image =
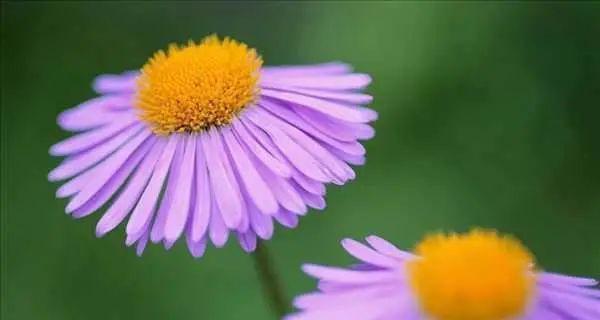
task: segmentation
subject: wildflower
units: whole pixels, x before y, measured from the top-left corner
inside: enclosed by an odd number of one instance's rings
[[[494,231],[476,229],[464,234],[436,234],[428,236],[417,245],[414,253],[402,251],[382,238],[370,236],[365,239],[369,246],[350,239],[343,240],[342,244],[346,251],[362,262],[350,268],[304,265],[304,272],[319,280],[318,291],[297,297],[293,303],[300,311],[286,319],[358,319],[362,320],[377,319],[490,320],[514,319],[519,320],[585,320],[600,319],[600,290],[593,288],[598,283],[592,279],[575,277],[541,271],[536,267],[533,255],[516,239],[498,234]]]
[[[65,160],[49,174],[49,181],[69,180],[58,189],[57,197],[71,197],[65,211],[78,219],[89,215],[106,205],[107,209],[97,224],[96,235],[103,236],[126,220],[126,245],[136,244],[138,254],[142,253],[148,240],[155,243],[162,242],[167,250],[183,235],[193,256],[202,256],[209,240],[217,247],[224,246],[231,231],[236,234],[243,249],[253,252],[258,237],[267,240],[273,235],[273,220],[293,229],[309,207],[319,209],[325,208],[325,184],[332,183],[341,185],[356,177],[350,165],[362,165],[365,160],[365,148],[357,141],[371,138],[375,132],[367,123],[376,119],[377,113],[363,106],[371,102],[372,97],[359,92],[371,82],[369,75],[353,73],[347,64],[337,63],[303,66],[263,67],[261,58],[255,50],[235,40],[209,36],[198,43],[191,42],[184,46],[172,45],[165,51],[159,51],[137,72],[99,76],[94,83],[94,89],[101,96],[59,114],[58,124],[75,135],[51,147],[50,153],[55,156],[66,156]]]

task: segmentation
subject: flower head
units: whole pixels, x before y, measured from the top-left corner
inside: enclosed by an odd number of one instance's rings
[[[380,237],[370,236],[366,240],[370,247],[350,239],[343,240],[342,244],[347,251],[362,262],[348,269],[313,265],[304,265],[304,271],[319,280],[318,291],[297,297],[293,303],[300,311],[287,319],[333,319],[363,320],[374,319],[493,320],[513,319],[518,320],[576,320],[597,319],[600,315],[600,290],[590,288],[598,283],[592,279],[573,277],[540,271],[536,269],[533,255],[515,238],[500,235],[494,231],[476,229],[464,234],[437,234],[428,236],[416,246],[414,253],[402,251]]]
[[[184,46],[171,45],[168,50],[156,53],[141,70],[115,75],[101,75],[94,81],[94,88],[101,96],[59,114],[58,124],[75,135],[51,147],[50,154],[68,157],[48,175],[51,181],[68,180],[57,191],[57,197],[71,197],[65,211],[77,218],[89,215],[106,205],[107,209],[97,224],[96,233],[100,237],[126,221],[127,245],[135,244],[140,255],[148,241],[161,242],[169,249],[179,238],[184,237],[193,256],[202,256],[209,239],[217,247],[223,246],[233,231],[245,251],[254,251],[257,238],[268,239],[273,235],[273,220],[287,227],[296,227],[299,216],[306,214],[309,207],[323,210],[326,183],[344,184],[356,176],[349,164],[360,165],[365,162],[365,148],[357,141],[371,138],[375,133],[367,123],[376,119],[377,113],[363,106],[371,102],[371,96],[359,92],[370,83],[369,75],[352,73],[348,64],[334,63],[306,66],[262,67],[262,60],[255,50],[233,39],[210,36],[198,43],[191,42]]]

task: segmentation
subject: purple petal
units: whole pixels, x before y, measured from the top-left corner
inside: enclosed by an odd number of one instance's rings
[[[54,145],[50,149],[50,154],[56,156],[72,154],[83,151],[96,145],[110,138],[135,123],[137,120],[133,114],[123,117],[106,126],[73,136]]]
[[[61,128],[71,131],[79,131],[88,130],[96,127],[114,122],[114,120],[125,115],[131,114],[130,109],[133,102],[133,95],[129,94],[127,95],[107,95],[89,100],[73,108],[64,111],[57,117],[57,122]]]
[[[138,241],[136,248],[136,252],[137,256],[141,256],[146,246],[149,239],[149,233],[147,230]]]
[[[166,218],[164,234],[166,240],[171,241],[176,241],[183,232],[190,210],[191,194],[194,175],[194,169],[196,149],[196,135],[188,135],[186,139],[185,149],[179,173],[178,182],[174,194],[174,200],[168,215]]]
[[[57,198],[65,198],[73,195],[79,192],[91,179],[95,175],[95,170],[91,169],[75,177],[69,181],[64,184],[57,190],[56,195]]]
[[[318,143],[307,135],[293,126],[265,111],[258,109],[256,111],[261,116],[287,134],[303,148],[311,154],[314,158],[318,160],[322,168],[327,168],[335,177],[343,182],[354,177],[354,173],[348,165],[334,156],[330,153]]]
[[[94,175],[92,180],[76,195],[71,200],[67,206],[66,211],[71,212],[80,207],[100,190],[110,179],[115,173],[140,146],[143,143],[149,139],[151,132],[147,130],[143,130],[124,146],[100,164],[94,169],[96,173]]]
[[[224,223],[222,219],[222,214],[220,213],[213,194],[211,205],[211,210],[209,230],[209,236],[213,244],[218,248],[222,247],[226,244],[229,235],[229,231]]]
[[[299,194],[292,184],[291,184],[286,180],[272,173],[259,163],[256,164],[259,171],[271,189],[275,197],[281,206],[288,210],[298,214],[304,214],[307,210],[306,206]]]
[[[379,252],[385,255],[398,259],[402,260],[411,259],[415,258],[416,256],[410,253],[401,250],[389,242],[375,235],[367,236],[366,240],[369,245]]]
[[[152,176],[138,202],[129,219],[126,229],[127,234],[139,234],[150,221],[154,212],[158,199],[175,153],[175,151],[180,140],[178,135],[174,135],[166,139],[169,139],[153,171]],[[98,225],[97,232],[104,233],[111,229],[112,224],[107,221],[107,225]]]
[[[351,255],[363,262],[380,267],[387,268],[397,268],[401,265],[401,261],[392,258],[386,255],[381,254],[375,250],[372,249],[366,246],[361,243],[351,239],[344,239],[341,243],[345,250]]]
[[[314,180],[306,176],[297,170],[294,171],[292,178],[296,183],[306,191],[313,194],[318,195],[325,195],[326,190],[324,184],[320,182]]]
[[[309,153],[301,147],[276,126],[263,118],[258,113],[248,111],[246,114],[250,120],[257,126],[266,131],[274,143],[290,162],[301,172],[312,179],[322,182],[330,182],[330,178],[322,171],[317,160]]]
[[[354,107],[334,102],[288,92],[266,89],[261,90],[262,95],[291,103],[317,111],[330,116],[334,118],[354,123],[363,123],[372,121],[377,119],[377,113],[371,109],[358,107]]]
[[[74,176],[94,165],[116,150],[123,145],[126,141],[130,139],[141,130],[143,126],[139,124],[130,127],[114,136],[104,143],[101,144],[96,147],[76,155],[68,158],[56,168],[49,173],[48,178],[51,181],[63,180]]]
[[[206,248],[207,242],[206,238],[202,238],[198,241],[192,241],[190,237],[187,238],[188,249],[190,253],[195,258],[199,258],[203,256],[205,252]]]
[[[252,228],[257,235],[262,239],[267,240],[271,238],[273,234],[274,227],[272,217],[262,214],[254,207],[250,207],[249,210],[250,223]]]
[[[348,64],[337,62],[330,62],[328,63],[308,65],[273,66],[266,66],[261,69],[262,76],[267,77],[289,77],[318,75],[325,75],[345,73],[351,72],[352,68]]]
[[[259,210],[267,214],[274,214],[278,209],[278,204],[270,189],[259,174],[244,150],[242,148],[229,128],[223,128],[221,132],[230,152],[233,161],[237,167],[237,170],[245,187],[246,192],[249,194],[250,198]]]
[[[361,123],[352,123],[345,121],[336,119],[320,112],[299,106],[291,105],[286,105],[292,109],[302,118],[320,131],[334,139],[342,141],[351,142],[355,140],[367,140],[372,138],[375,133],[373,128],[367,124]]]
[[[319,129],[312,125],[311,122],[301,117],[292,109],[274,100],[263,99],[260,103],[260,107],[268,110],[270,114],[288,123],[301,130],[306,134],[319,140],[343,152],[354,155],[363,155],[365,151],[364,147],[359,143],[355,141],[355,137],[353,135],[349,141],[343,140],[339,140],[324,133]]]
[[[548,272],[542,272],[537,276],[539,282],[548,283],[561,283],[573,285],[578,286],[594,286],[598,284],[598,281],[592,278],[585,278],[566,275]]]
[[[539,294],[541,298],[552,306],[552,308],[565,314],[574,319],[583,320],[595,320],[600,319],[600,300],[587,297],[583,297],[557,291],[545,290],[540,290]]]
[[[253,252],[256,248],[257,242],[256,235],[251,231],[249,231],[245,233],[237,233],[239,243],[243,250],[247,252]]]
[[[288,228],[295,228],[298,224],[298,216],[286,210],[279,210],[274,216],[275,219],[282,225]]]
[[[393,281],[397,281],[402,279],[402,275],[395,270],[375,271],[358,271],[345,269],[334,267],[328,267],[309,264],[305,264],[302,269],[306,273],[311,276],[322,280],[353,284],[362,284],[383,283]]]
[[[136,90],[136,80],[139,75],[139,71],[129,71],[118,75],[108,74],[98,76],[94,79],[93,88],[97,93],[102,94],[118,92],[132,92]]]
[[[82,218],[96,211],[108,201],[118,190],[136,168],[141,160],[143,159],[155,142],[155,139],[150,138],[120,167],[119,167],[103,186],[88,200],[82,205],[72,211],[72,215],[75,218]],[[95,173],[89,176],[90,181],[87,182],[84,187],[89,185],[95,178]],[[68,209],[65,213],[71,213]]]
[[[164,238],[165,225],[167,217],[171,212],[173,206],[173,202],[177,196],[176,191],[179,182],[180,172],[182,165],[185,145],[182,141],[176,145],[174,157],[172,159],[167,182],[160,206],[156,215],[154,223],[151,230],[150,239],[153,243],[157,243],[163,240]],[[168,243],[165,247],[169,247]],[[171,239],[166,241],[171,242]],[[182,140],[182,137],[178,138]]]
[[[157,141],[140,165],[125,189],[102,217],[96,227],[96,233],[99,237],[108,232],[121,223],[134,206],[139,197],[146,185],[152,174],[154,167],[166,144],[164,139],[157,139]]]
[[[191,224],[191,238],[192,242],[197,242],[204,237],[210,220],[211,200],[211,192],[207,169],[206,161],[204,156],[200,139],[197,139],[196,150],[196,199],[194,213]]]
[[[291,92],[304,95],[311,96],[317,98],[335,101],[352,105],[362,105],[370,103],[373,99],[372,96],[366,94],[353,92],[326,91],[317,89],[301,89],[296,87],[284,85],[278,82],[273,81],[268,83],[262,84],[262,87],[264,87],[281,91]]]
[[[369,75],[365,74],[353,73],[354,74],[331,75],[308,76],[288,77],[266,77],[261,80],[261,86],[275,86],[294,87],[325,90],[351,90],[362,89],[369,85],[372,79]]]
[[[223,149],[219,135],[213,127],[207,134],[201,134],[200,139],[202,143],[207,162],[208,171],[214,198],[225,223],[230,228],[236,228],[240,222],[242,213],[241,200],[237,195],[239,191],[231,180],[224,166],[224,162],[228,160],[222,157]]]
[[[315,209],[322,210],[326,207],[326,203],[323,197],[321,196],[312,194],[303,190],[298,187],[296,187],[296,189],[302,198],[305,203],[310,207]]]
[[[242,122],[237,119],[233,121],[233,129],[235,134],[242,143],[248,148],[249,152],[262,162],[263,164],[276,174],[282,177],[290,177],[292,169],[283,158],[273,154],[266,150],[264,146],[257,142],[253,136],[249,134],[246,128],[242,123]]]

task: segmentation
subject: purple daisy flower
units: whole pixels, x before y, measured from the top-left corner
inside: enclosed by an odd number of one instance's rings
[[[199,43],[191,42],[185,46],[171,45],[167,51],[158,51],[141,70],[114,75],[102,75],[95,79],[93,87],[100,96],[61,113],[57,124],[75,135],[51,147],[50,154],[67,158],[48,175],[51,181],[69,180],[57,190],[57,198],[71,197],[65,211],[76,218],[86,217],[107,204],[107,209],[97,224],[96,234],[101,237],[125,221],[127,246],[136,244],[138,254],[142,253],[148,240],[163,243],[168,250],[182,235],[186,239],[189,250],[194,257],[202,256],[209,240],[217,247],[224,246],[231,231],[235,233],[243,249],[249,252],[255,250],[257,238],[268,239],[272,237],[274,220],[292,229],[309,208],[324,209],[325,184],[332,183],[341,185],[354,178],[355,174],[349,164],[360,165],[365,162],[365,148],[357,141],[372,138],[375,132],[367,123],[376,119],[377,113],[363,106],[372,101],[372,96],[360,93],[372,80],[368,75],[354,73],[348,65],[340,63],[299,66],[262,67],[262,59],[254,49],[232,39],[208,36]]]
[[[600,290],[593,288],[598,282],[593,279],[576,277],[540,271],[536,269],[533,256],[517,239],[485,230],[474,230],[464,234],[436,234],[426,237],[416,248],[414,254],[400,250],[382,238],[370,236],[365,239],[369,246],[350,239],[343,240],[342,245],[346,251],[362,262],[350,268],[343,268],[313,265],[306,265],[302,268],[309,275],[319,280],[318,291],[297,297],[293,303],[300,311],[285,318],[291,320],[318,320],[324,319],[365,320],[424,319],[447,320],[589,320],[600,319]]]

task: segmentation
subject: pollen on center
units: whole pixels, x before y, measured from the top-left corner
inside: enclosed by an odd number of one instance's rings
[[[534,262],[532,254],[516,239],[498,235],[495,231],[475,230],[465,234],[440,234],[430,235],[417,245],[415,252],[421,257],[407,264],[410,284],[421,307],[430,318],[438,320],[497,320],[510,319],[524,313],[533,292],[535,279],[530,269]]]
[[[136,106],[141,119],[150,125],[155,133],[164,135],[176,132],[191,132],[200,131],[211,126],[218,126],[230,123],[234,116],[247,106],[256,100],[259,93],[258,82],[262,60],[255,50],[244,44],[230,38],[220,39],[215,35],[210,35],[197,44],[191,41],[185,46],[171,44],[167,51],[158,51],[143,67],[137,82]]]

